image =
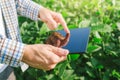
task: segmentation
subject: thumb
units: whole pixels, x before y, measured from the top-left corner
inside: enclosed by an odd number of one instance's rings
[[[54,47],[52,49],[53,53],[54,53],[59,56],[67,56],[69,52],[67,49],[64,49],[52,46]]]

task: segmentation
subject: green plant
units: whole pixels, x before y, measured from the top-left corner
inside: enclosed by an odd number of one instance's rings
[[[88,51],[84,54],[68,55],[68,57],[67,61],[65,61],[57,65],[55,69],[50,71],[44,71],[32,68],[30,68],[24,73],[23,73],[19,70],[21,69],[15,68],[15,72],[17,77],[17,80],[120,80],[120,53],[120,5],[120,1],[118,0],[67,0],[33,0],[38,3],[43,5],[55,11],[61,12],[67,23],[70,29],[80,27],[78,28],[87,27],[91,27],[91,31],[90,38],[87,50]],[[46,25],[39,21],[37,22],[32,21],[26,18],[20,17],[19,18],[20,25],[21,31],[21,35],[24,43],[30,44],[39,43],[43,43],[46,38],[47,38],[49,34],[49,30]],[[61,28],[62,27],[58,28],[61,29]]]

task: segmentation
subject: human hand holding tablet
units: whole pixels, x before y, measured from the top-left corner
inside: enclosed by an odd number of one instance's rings
[[[69,42],[64,46],[63,47],[64,49],[68,49],[71,54],[79,53],[83,53],[86,52],[87,45],[89,40],[90,28],[77,28],[75,29],[71,29],[70,31],[70,35]],[[65,34],[64,30],[58,30],[60,31],[56,31],[58,32],[64,36],[66,36],[66,32]],[[58,41],[56,39],[53,41]],[[51,45],[53,45],[52,43]]]

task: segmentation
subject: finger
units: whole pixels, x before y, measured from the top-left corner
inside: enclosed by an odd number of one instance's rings
[[[58,22],[59,20],[59,22],[63,27],[66,33],[70,33],[70,32],[64,19],[60,13],[58,13],[55,18],[57,21]]]
[[[51,64],[47,67],[50,69],[56,68],[55,67],[58,63],[63,61],[67,59],[67,56],[63,56],[61,57],[60,57],[59,61],[56,63]]]
[[[48,23],[46,24],[50,25],[48,27],[53,30],[53,29],[57,28],[57,24],[53,18],[51,17],[48,18]]]
[[[62,56],[60,60],[60,62],[65,61],[67,58],[67,56]]]
[[[48,27],[50,30],[54,30],[54,29],[51,24],[47,23],[46,23]]]
[[[60,60],[60,56],[56,55],[54,52],[50,51],[49,52],[48,51],[49,55],[47,59],[48,60],[47,65],[55,64],[59,62]]]
[[[50,70],[55,68],[57,64],[53,64],[49,66],[48,67],[49,71]]]
[[[52,49],[52,53],[53,51],[56,55],[60,56],[64,56],[68,55],[69,51],[66,49],[64,49],[56,47],[53,46]]]

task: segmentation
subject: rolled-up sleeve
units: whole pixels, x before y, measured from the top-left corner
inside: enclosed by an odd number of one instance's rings
[[[23,16],[27,17],[33,20],[38,20],[38,14],[41,7],[41,6],[34,2],[30,0],[16,0],[16,6],[18,14],[19,14]]]
[[[20,64],[24,51],[23,53],[25,44],[19,42],[9,39],[0,37],[0,63],[6,64],[11,66],[16,67],[20,66]]]

